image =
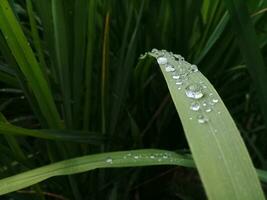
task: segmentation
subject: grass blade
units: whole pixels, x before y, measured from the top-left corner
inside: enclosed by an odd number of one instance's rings
[[[0,195],[15,191],[32,185],[54,176],[67,175],[74,174],[100,168],[130,167],[139,166],[166,165],[178,165],[190,167],[194,164],[192,161],[186,159],[186,157],[177,154],[173,152],[162,150],[150,149],[148,150],[140,150],[126,151],[105,153],[85,156],[67,160],[52,164],[32,170],[10,177],[0,180]]]
[[[195,68],[191,68],[191,64],[183,60],[181,56],[171,54],[164,51],[160,51],[154,50],[150,55],[157,58],[171,94],[173,100],[180,117],[195,162],[209,199],[264,199],[264,197],[257,175],[245,146],[237,128],[232,118],[216,91],[207,79]]]
[[[11,137],[12,135],[17,136],[29,136],[44,139],[56,141],[62,141],[75,142],[93,144],[102,144],[105,139],[105,137],[100,135],[99,133],[89,132],[76,131],[66,130],[58,130],[44,129],[38,130],[21,128],[5,122],[0,122],[0,134],[4,134],[5,136],[9,136]]]
[[[40,106],[40,108],[48,123],[52,127],[61,127],[60,118],[53,100],[51,92],[47,82],[34,55],[32,50],[29,46],[26,38],[23,33],[21,28],[7,0],[2,0],[0,3],[0,28],[7,41],[8,44],[21,70],[27,79],[28,83],[31,87],[36,98]]]
[[[266,96],[267,88],[266,83],[267,73],[266,68],[259,46],[256,34],[250,17],[246,6],[245,1],[239,0],[226,0],[225,3],[229,11],[231,21],[235,30],[238,35],[239,45],[245,61],[247,65],[248,70],[251,76],[257,93],[259,98],[258,98],[260,103],[263,116],[266,124],[267,124],[267,94]]]

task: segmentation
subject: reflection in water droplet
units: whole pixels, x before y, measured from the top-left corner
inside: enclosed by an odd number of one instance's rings
[[[200,108],[200,104],[196,102],[192,102],[190,108],[190,109],[194,111],[198,111]]]
[[[109,157],[106,159],[106,163],[112,164],[113,160],[111,157]]]
[[[164,65],[168,63],[166,62],[168,62],[166,57],[160,56],[162,57],[158,57],[157,60],[157,61],[159,65]]]
[[[203,124],[207,122],[208,122],[208,118],[203,115],[198,115],[197,119],[198,121],[198,123]]]
[[[187,97],[195,99],[199,99],[203,97],[202,87],[198,84],[192,84],[190,85],[185,88],[185,92]]]

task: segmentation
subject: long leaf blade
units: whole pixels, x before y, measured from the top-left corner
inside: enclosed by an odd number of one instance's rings
[[[10,177],[0,180],[0,195],[1,195],[24,188],[32,185],[54,176],[67,175],[74,174],[100,168],[130,167],[139,166],[167,165],[178,165],[191,167],[194,163],[186,158],[188,157],[179,155],[173,152],[162,150],[151,149],[147,150],[140,150],[126,151],[105,153],[85,156],[67,160],[52,164],[32,170]]]
[[[160,51],[154,50],[150,55],[157,58],[171,94],[173,100],[182,122],[189,145],[195,162],[209,199],[264,199],[264,197],[257,175],[245,146],[237,128],[227,109],[220,98],[218,94],[209,81],[193,66],[178,55],[174,55],[165,51]]]

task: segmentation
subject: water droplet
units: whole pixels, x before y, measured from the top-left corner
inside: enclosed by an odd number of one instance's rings
[[[150,156],[151,159],[155,159],[155,156],[153,155]]]
[[[165,153],[163,156],[164,159],[167,159],[168,157],[169,156]]]
[[[185,89],[186,96],[193,99],[199,99],[203,97],[202,87],[200,85],[196,84],[192,84],[188,86]]]
[[[221,114],[221,112],[219,111],[216,113]]]
[[[167,65],[167,67],[165,69],[166,72],[171,72],[175,71],[175,68],[171,65]]]
[[[181,90],[181,87],[178,87],[178,90]]]
[[[203,115],[198,115],[197,119],[198,121],[198,123],[203,124],[207,122],[208,122],[208,118]]]
[[[192,120],[194,118],[190,117],[189,120]]]
[[[187,68],[183,66],[181,66],[176,69],[178,70],[176,70],[178,75],[186,77],[187,76],[189,72]]]
[[[164,65],[168,63],[166,62],[168,62],[166,57],[160,56],[162,57],[158,57],[157,60],[157,61],[159,65]]]
[[[157,53],[159,51],[155,48],[154,48],[150,51],[153,53]]]
[[[106,163],[112,164],[113,160],[113,159],[109,157],[106,159]]]
[[[180,79],[179,78],[176,82],[176,85],[182,85],[183,83],[184,82]]]
[[[198,67],[195,65],[191,65],[190,69],[192,73],[193,72],[197,72],[198,71]]]
[[[190,109],[194,111],[198,111],[200,108],[200,104],[196,102],[192,102],[190,108]]]
[[[209,93],[209,96],[213,96],[213,93]]]
[[[181,55],[176,54],[172,55],[174,56],[174,58],[179,60],[183,58]]]
[[[173,75],[173,79],[179,79],[181,77],[178,75]]]
[[[139,159],[139,156],[135,155],[134,158],[135,159]]]
[[[219,100],[217,99],[212,99],[213,104],[214,103],[218,103]]]
[[[212,109],[210,108],[208,108],[205,110],[207,113],[212,111]]]

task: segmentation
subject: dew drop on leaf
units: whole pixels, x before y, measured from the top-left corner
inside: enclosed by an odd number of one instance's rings
[[[198,115],[197,117],[198,123],[203,124],[208,122],[208,118],[203,115]]]
[[[204,94],[203,95],[202,86],[198,84],[191,84],[185,88],[185,93],[187,97],[194,99],[198,99],[202,98]]]
[[[159,65],[163,65],[167,64],[168,61],[166,57],[162,56],[160,57],[159,58],[158,56],[157,61]]]
[[[196,102],[192,102],[190,106],[190,109],[194,111],[198,111],[200,108],[200,104]]]

